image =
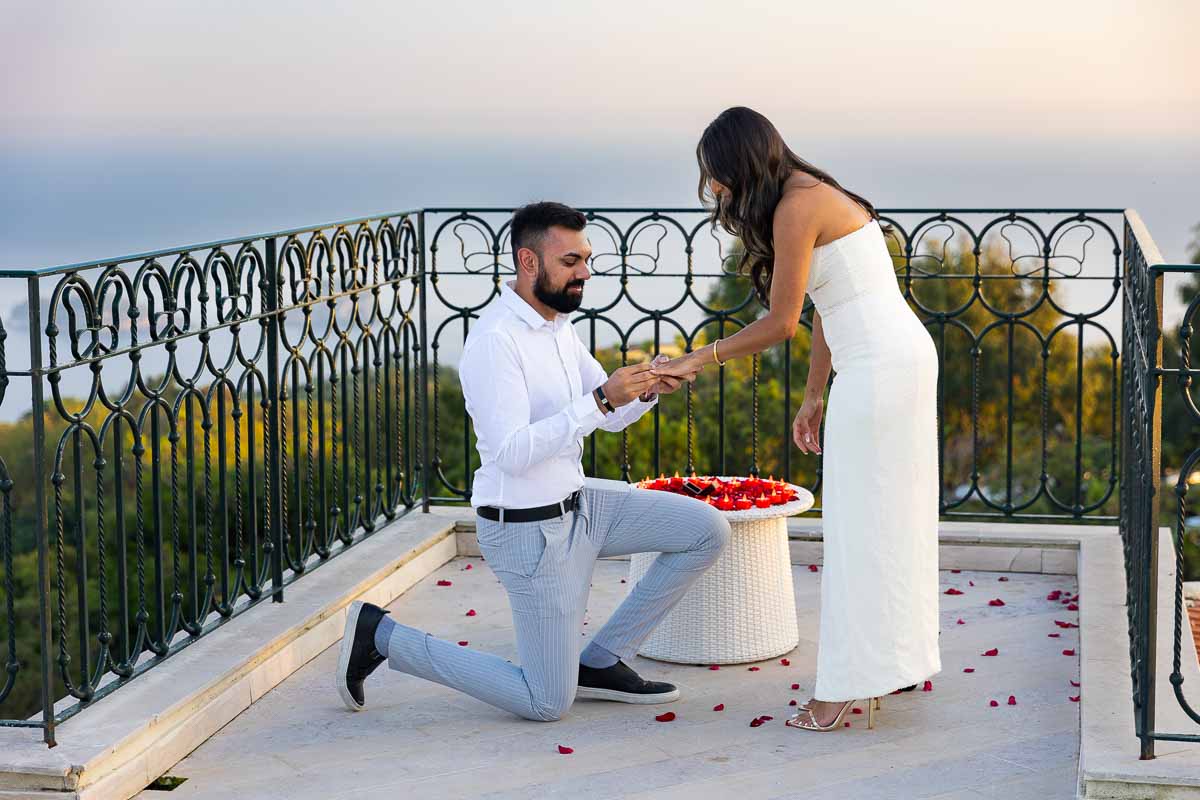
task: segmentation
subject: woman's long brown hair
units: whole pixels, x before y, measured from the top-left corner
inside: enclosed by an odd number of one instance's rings
[[[733,107],[724,111],[707,126],[698,143],[696,152],[700,173],[698,192],[701,202],[712,208],[712,222],[740,239],[744,249],[737,271],[750,275],[755,290],[764,307],[768,305],[774,267],[773,218],[787,179],[797,169],[841,191],[858,203],[876,220],[880,218],[872,204],[861,196],[842,187],[831,175],[802,159],[790,150],[773,124],[763,115],[747,107]],[[710,177],[730,190],[719,198],[712,197],[709,182]]]

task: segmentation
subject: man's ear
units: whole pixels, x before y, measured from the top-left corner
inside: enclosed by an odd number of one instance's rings
[[[539,260],[537,255],[531,248],[523,247],[517,251],[517,260],[520,270],[535,279],[539,268]]]

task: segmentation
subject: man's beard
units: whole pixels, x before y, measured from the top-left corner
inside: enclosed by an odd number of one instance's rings
[[[582,288],[585,281],[578,279],[569,281],[559,290],[555,291],[549,286],[547,272],[540,268],[533,289],[535,297],[541,302],[560,313],[570,313],[576,311],[582,303]],[[576,286],[580,287],[581,291],[577,294],[567,291]]]

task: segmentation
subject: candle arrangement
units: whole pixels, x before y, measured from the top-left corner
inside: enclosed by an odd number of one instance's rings
[[[676,493],[702,500],[723,511],[737,511],[783,505],[799,498],[793,487],[785,481],[777,481],[772,477],[765,479],[753,476],[745,477],[733,477],[699,476],[681,477],[677,472],[672,478],[661,475],[657,478],[646,478],[636,484],[638,488]]]

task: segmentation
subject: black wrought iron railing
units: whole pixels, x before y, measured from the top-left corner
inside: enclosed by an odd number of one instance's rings
[[[52,744],[56,724],[261,600],[282,601],[288,584],[420,502],[424,402],[419,215],[403,213],[50,269],[0,272],[0,281],[25,295],[26,349],[5,341],[8,358],[0,363],[6,411],[26,412],[6,422],[0,458],[7,671],[0,691],[5,726],[41,726]]]
[[[1195,473],[1200,454],[1194,435],[1200,428],[1200,415],[1192,391],[1192,378],[1200,372],[1191,366],[1191,342],[1200,295],[1191,298],[1176,331],[1163,331],[1164,275],[1200,273],[1200,265],[1165,264],[1138,215],[1128,211],[1125,224],[1125,279],[1123,327],[1122,404],[1125,426],[1122,445],[1120,526],[1125,555],[1132,689],[1136,729],[1143,759],[1153,758],[1156,740],[1200,742],[1200,733],[1156,729],[1158,617],[1160,546],[1159,533],[1164,401],[1173,393],[1186,418],[1182,429],[1173,432],[1185,437],[1184,456],[1174,483],[1176,512],[1173,516],[1170,558],[1174,567],[1171,683],[1175,698],[1187,717],[1200,725],[1200,709],[1193,707],[1184,693],[1183,658],[1196,659],[1192,643],[1184,633],[1187,625],[1183,591],[1185,572],[1184,551],[1187,534],[1189,479]],[[1163,387],[1163,376],[1176,376],[1176,385]]]
[[[262,599],[281,600],[293,581],[418,504],[469,502],[477,457],[454,366],[472,323],[513,273],[508,237],[509,210],[438,207],[50,269],[0,271],[0,298],[19,291],[29,302],[0,329],[0,587],[7,669],[0,690],[0,724],[39,727],[52,744],[56,724]],[[940,357],[938,409],[941,512],[944,518],[1123,524],[1146,511],[1121,453],[1132,435],[1153,443],[1160,432],[1119,406],[1137,385],[1119,354],[1129,343],[1130,284],[1128,243],[1121,241],[1121,210],[908,209],[883,211],[900,290],[933,335]],[[681,352],[733,331],[762,313],[746,280],[735,274],[736,243],[714,232],[700,209],[590,209],[588,232],[594,251],[585,304],[573,321],[607,369],[660,353]],[[774,474],[821,492],[821,459],[791,451],[789,431],[805,384],[813,312],[808,307],[795,340],[757,358],[733,362],[673,395],[620,436],[591,436],[584,457],[589,475],[629,479],[665,472]]]

